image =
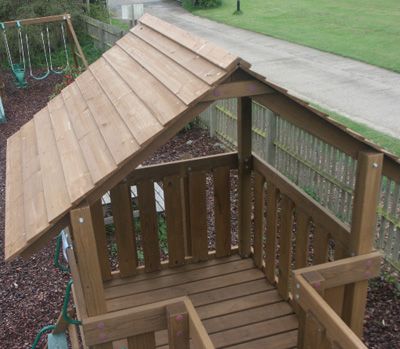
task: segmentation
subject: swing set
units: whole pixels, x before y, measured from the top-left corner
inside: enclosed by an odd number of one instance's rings
[[[28,84],[27,79],[28,76],[35,80],[43,80],[52,74],[60,75],[67,71],[70,67],[69,55],[67,45],[67,41],[69,41],[75,66],[79,68],[79,59],[86,69],[88,64],[78,40],[72,24],[71,17],[69,14],[60,15],[20,20],[4,22],[0,22],[0,30],[2,34],[7,57],[10,68],[14,76],[16,84],[18,88],[26,88]],[[43,53],[46,69],[42,75],[35,75],[32,68],[31,51],[29,36],[25,28],[31,25],[43,25],[40,34]],[[54,67],[49,25],[52,23],[60,23],[61,36],[65,58],[65,62],[63,67],[58,69]],[[8,30],[16,29],[17,33],[18,47],[18,55],[15,59],[16,54],[12,52],[9,42]],[[1,108],[1,101],[0,99],[0,110]],[[29,67],[29,72],[26,71]]]

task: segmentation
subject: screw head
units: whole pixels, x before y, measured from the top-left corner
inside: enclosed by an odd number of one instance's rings
[[[82,217],[79,218],[79,223],[82,224],[84,223],[84,218]]]
[[[373,163],[372,166],[373,168],[377,168],[380,166],[376,163]]]
[[[296,283],[296,288],[299,289],[300,289],[300,284],[298,283]]]
[[[296,294],[295,297],[297,301],[300,297],[299,294]]]

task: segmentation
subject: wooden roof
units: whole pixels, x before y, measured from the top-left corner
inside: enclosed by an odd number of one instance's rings
[[[184,117],[192,106],[237,69],[239,65],[250,66],[226,51],[188,33],[155,17],[144,15],[139,24],[120,40],[73,83],[67,87],[30,121],[8,139],[7,148],[6,190],[5,257],[9,259],[21,253],[58,223],[73,208],[93,193],[100,197],[103,183],[129,164],[134,168],[143,160],[143,151],[180,118]],[[190,117],[196,117],[196,108]],[[166,134],[169,138],[174,134]],[[107,186],[103,192],[111,188]]]

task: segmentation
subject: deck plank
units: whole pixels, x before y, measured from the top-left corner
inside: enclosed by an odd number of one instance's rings
[[[289,303],[283,301],[276,288],[267,281],[262,271],[256,268],[252,259],[236,259],[232,256],[191,265],[180,266],[169,270],[173,270],[174,274],[149,273],[150,279],[137,281],[106,288],[107,307],[108,311],[112,311],[174,298],[186,295],[190,298],[212,341],[216,348],[226,348],[230,347],[247,348],[263,348],[268,347],[286,349],[296,347],[298,321]],[[168,349],[168,336],[167,329],[156,333],[155,339],[157,348]],[[137,276],[144,279],[147,274],[141,274]],[[132,294],[114,297],[118,294],[122,295],[127,292]]]

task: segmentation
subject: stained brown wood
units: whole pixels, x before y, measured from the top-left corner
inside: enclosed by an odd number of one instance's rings
[[[136,237],[133,219],[133,210],[131,200],[131,193],[130,186],[125,182],[123,182],[114,187],[110,192],[115,230],[115,236],[117,245],[118,253],[119,268],[121,277],[127,277],[135,274],[137,265],[137,256]]]
[[[58,152],[55,138],[53,132],[49,113],[47,108],[35,115],[34,120],[35,130],[36,134],[42,134],[37,139],[38,152],[42,177],[47,216],[49,222],[53,221],[66,211],[71,203],[66,184],[61,160]]]
[[[155,349],[155,339],[154,332],[149,333],[143,334],[128,338],[128,349]]]
[[[154,271],[160,269],[160,251],[158,233],[158,221],[155,204],[154,183],[150,180],[146,180],[137,184],[138,197],[140,216],[141,238],[142,239],[144,258],[146,271]]]
[[[143,179],[164,180],[162,178],[176,175],[185,176],[190,172],[203,171],[211,171],[216,170],[221,167],[231,169],[237,169],[238,163],[237,152],[229,152],[220,154],[199,157],[180,160],[158,164],[145,166],[135,169],[128,177],[129,182],[133,184]]]
[[[248,257],[251,251],[250,247],[251,225],[251,213],[252,209],[251,190],[251,167],[252,127],[252,100],[248,97],[243,97],[238,99],[237,108],[237,140],[239,168],[238,175],[238,226],[239,250],[242,257]]]
[[[311,285],[300,275],[296,275],[293,282],[294,297],[300,305],[304,311],[312,311],[315,317],[322,325],[325,329],[326,333],[329,338],[334,338],[337,343],[344,348],[355,349],[361,349],[366,348],[363,343],[356,335],[328,305]]]
[[[40,163],[37,145],[37,137],[34,123],[31,121],[24,125],[21,129],[21,138],[23,189],[24,193],[23,198],[24,209],[25,235],[28,242],[35,239],[38,233],[44,229],[48,223],[47,218],[47,214],[44,193],[43,184],[41,178],[41,172]],[[21,216],[19,219],[23,219]]]
[[[265,254],[265,272],[267,279],[270,283],[275,283],[276,248],[277,238],[277,218],[278,220],[277,205],[278,193],[277,189],[271,182],[267,182],[267,208],[266,227],[267,231],[266,235]]]
[[[70,122],[77,139],[89,171],[95,183],[97,183],[105,176],[117,168],[113,156],[104,139],[86,102],[77,86],[72,84],[62,91],[61,95],[68,113]]]
[[[215,224],[216,246],[216,253],[217,257],[222,257],[229,256],[231,252],[231,214],[230,191],[230,171],[229,167],[219,167],[213,170],[214,188],[214,204]]]
[[[211,85],[219,81],[224,74],[223,68],[222,69],[173,40],[165,36],[142,24],[140,24],[132,28],[131,32],[154,47],[156,47],[164,54],[178,63],[184,68],[189,70],[205,82]]]
[[[24,216],[24,209],[22,163],[22,142],[20,133],[16,133],[7,140],[7,153],[6,176],[6,192],[5,229],[5,258],[8,259],[15,257],[16,253],[24,247],[26,243],[25,228],[24,220],[20,218]],[[12,158],[12,162],[8,160]]]
[[[90,209],[88,206],[71,211],[71,221],[75,253],[77,254],[78,260],[80,279],[85,300],[87,313],[90,316],[98,315],[107,312],[100,265],[96,245],[96,240],[92,216]]]
[[[254,96],[254,99],[259,103],[288,121],[298,127],[305,130],[314,136],[339,149],[356,159],[358,156],[359,152],[384,152],[386,151],[347,128],[324,115],[317,111],[298,99],[294,100],[294,97],[286,95],[287,93],[279,93],[275,94],[269,94],[261,96]],[[386,153],[383,168],[383,174],[398,181],[400,180],[400,176],[398,168],[399,162],[391,155]]]
[[[256,80],[246,80],[242,81],[237,81],[233,82],[225,83],[217,87],[212,91],[207,94],[203,99],[205,101],[224,99],[231,98],[252,96],[269,93],[275,93],[272,89],[268,87],[264,84]]]
[[[303,348],[307,349],[322,348],[323,338],[325,329],[314,316],[310,310],[306,315],[305,331]]]
[[[170,349],[190,349],[189,334],[189,318],[187,310],[184,302],[168,305],[166,308],[166,312],[168,327],[168,335],[169,339],[168,343]]]
[[[271,182],[281,193],[286,195],[294,202],[295,206],[300,208],[312,219],[314,223],[326,229],[331,234],[335,241],[340,241],[344,246],[349,244],[350,227],[346,224],[342,222],[329,211],[313,199],[301,189],[294,184],[270,165],[253,153],[253,164],[254,170],[261,173],[265,177],[267,182]]]
[[[213,44],[195,36],[179,28],[152,16],[145,14],[140,20],[141,23],[167,37],[174,41],[178,42],[183,46],[223,69],[228,69],[237,64],[237,58],[233,56],[224,50],[218,47]]]
[[[83,154],[71,125],[68,113],[65,109],[65,105],[61,96],[57,96],[48,105],[50,116],[59,154],[62,161],[64,174],[70,198],[73,203],[77,201],[83,194],[93,188],[93,181],[86,163]]]
[[[189,105],[209,90],[209,85],[204,82],[150,45],[130,33],[117,42],[117,45],[123,49],[138,63],[145,69],[151,73],[160,83],[166,87],[185,104]]]
[[[295,269],[304,268],[307,264],[308,251],[309,231],[309,225],[310,221],[308,216],[300,208],[296,207],[296,235],[295,258]]]
[[[130,88],[130,87],[113,69],[102,57],[94,63],[89,68],[98,82],[102,87],[105,93],[129,129],[138,144],[141,145],[147,141],[162,129],[162,125],[158,121],[153,115],[152,112]]]
[[[289,198],[282,194],[281,199],[281,207],[280,230],[279,244],[280,246],[279,254],[278,277],[278,289],[279,293],[283,299],[287,300],[289,296],[289,279],[291,267],[291,243],[292,239],[293,219],[293,202]]]
[[[383,154],[379,153],[374,153],[360,152],[358,158],[357,173],[353,207],[351,232],[350,243],[350,251],[356,255],[368,253],[373,250],[373,242],[376,223],[376,210],[380,192],[380,188],[383,160]],[[363,331],[363,322],[365,310],[368,285],[368,281],[362,281],[358,283],[346,286],[344,299],[343,318],[356,334],[361,338]]]
[[[264,250],[263,246],[265,230],[265,190],[264,186],[265,184],[265,180],[260,174],[256,173],[254,175],[254,240],[253,242],[254,246],[254,254],[253,258],[257,267],[261,268],[263,264],[263,254]]]
[[[134,60],[130,57],[128,53],[118,46],[115,46],[105,53],[103,57],[115,70],[138,96],[152,111],[161,124],[165,125],[176,115],[184,111],[185,106],[183,102],[177,98],[174,94],[158,81],[155,77]],[[157,101],[154,103],[154,93],[155,89],[157,93]]]
[[[313,247],[314,253],[313,264],[318,265],[316,264],[321,264],[327,262],[328,258],[328,252],[329,234],[323,229],[318,225],[317,224],[314,228],[314,232]]]
[[[165,210],[167,226],[168,251],[169,265],[172,267],[181,265],[185,263],[185,247],[184,224],[182,201],[182,195],[181,178],[179,175],[164,177],[163,185],[165,205]]]
[[[93,227],[95,235],[97,252],[103,281],[111,280],[111,267],[108,254],[108,250],[106,232],[104,222],[104,216],[102,203],[99,199],[99,201],[90,206],[91,213],[93,221]]]
[[[195,261],[205,261],[208,257],[208,247],[207,224],[206,188],[206,176],[204,172],[191,172],[189,175],[189,195],[190,217],[191,245],[192,243],[192,256]]]

